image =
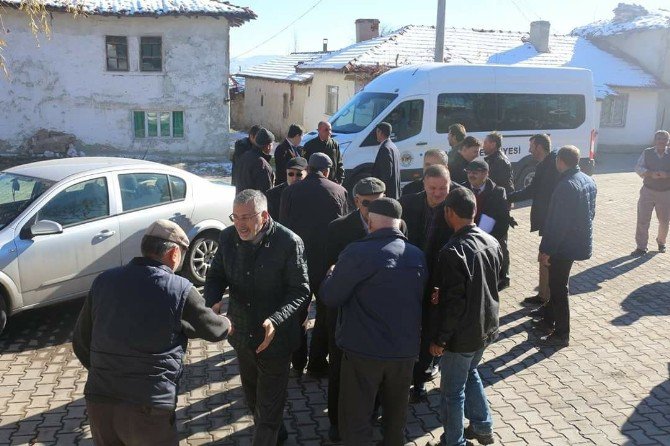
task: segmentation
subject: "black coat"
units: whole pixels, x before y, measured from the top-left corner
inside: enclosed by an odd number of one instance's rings
[[[501,150],[497,150],[496,152],[484,158],[489,167],[489,178],[497,185],[504,188],[508,196],[514,191],[513,172],[511,164],[508,158]]]
[[[509,229],[510,217],[508,201],[507,202],[505,189],[497,185],[489,178],[486,182],[483,190],[477,198],[479,206],[477,212],[475,222],[478,226],[481,219],[481,215],[485,214],[496,221],[496,222],[490,234],[499,241],[506,238]],[[468,182],[464,186],[474,191]]]
[[[258,190],[264,193],[268,191],[274,185],[274,173],[270,164],[271,156],[263,153],[258,147],[253,150],[245,153],[240,157],[237,168],[236,193],[246,189],[253,189]]]
[[[560,178],[560,174],[556,168],[556,152],[550,152],[536,167],[535,175],[529,185],[524,189],[514,192],[508,197],[508,201],[512,203],[529,199],[533,200],[530,216],[531,232],[539,230],[539,234],[543,236],[543,229],[548,213],[550,200],[554,190]]]
[[[398,149],[390,139],[386,139],[381,144],[378,150],[372,170],[371,176],[378,178],[385,183],[386,187],[385,196],[398,200],[400,193],[400,174],[399,163],[400,155]]]
[[[451,181],[460,184],[464,184],[467,180],[467,174],[465,170],[466,166],[470,163],[458,152],[453,155],[453,158],[449,160],[448,168],[450,173]]]
[[[422,178],[413,181],[407,184],[402,188],[402,192],[401,195],[407,195],[419,193],[424,191],[424,187],[423,180]]]
[[[232,164],[231,181],[231,185],[236,185],[237,175],[238,171],[236,166],[241,156],[248,151],[253,150],[254,146],[249,137],[245,137],[236,141],[234,145],[234,150],[231,159]]]
[[[282,143],[277,146],[274,153],[276,171],[275,184],[279,185],[287,180],[286,170],[288,161],[295,157],[302,156],[302,147],[294,147],[285,139]]]
[[[269,227],[260,243],[255,245],[241,240],[234,226],[229,226],[220,233],[219,246],[207,274],[204,292],[205,300],[210,307],[221,299],[227,288],[229,292],[228,318],[232,321],[234,329],[228,340],[235,348],[246,347],[255,348],[265,336],[261,325],[265,319],[270,319],[276,327],[275,337],[267,349],[260,353],[260,357],[287,357],[300,346],[302,321],[295,315],[307,305],[310,294],[306,265],[303,254],[303,243],[296,234],[270,219]],[[251,253],[245,256],[246,262],[239,262],[242,252]],[[246,271],[243,264],[251,263],[251,271]]]
[[[315,286],[321,282],[328,268],[326,254],[327,242],[326,231],[329,223],[347,213],[347,192],[343,187],[326,178],[319,172],[311,172],[306,178],[288,187],[282,192],[279,221],[300,236],[305,244],[305,254],[308,266],[310,281]]]
[[[314,153],[323,153],[330,157],[334,167],[330,168],[329,179],[339,184],[342,184],[344,177],[344,171],[342,158],[338,142],[331,138],[323,142],[318,136],[305,143],[304,149],[304,156],[309,162],[309,157]]]
[[[288,183],[284,182],[267,191],[265,195],[266,195],[268,204],[268,211],[270,215],[274,220],[279,221],[280,208],[281,200],[281,196],[284,190],[288,187]]]

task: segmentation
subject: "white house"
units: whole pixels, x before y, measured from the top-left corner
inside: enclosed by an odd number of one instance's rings
[[[25,14],[17,10],[21,0],[0,0],[0,6],[4,5],[0,32],[7,45],[3,53],[9,73],[0,77],[0,139],[16,147],[41,128],[73,134],[85,145],[98,145],[141,152],[148,150],[179,152],[221,152],[228,147],[229,121],[228,87],[229,69],[229,29],[257,17],[250,9],[214,0],[75,0],[71,2],[60,0],[45,0],[45,6],[49,12],[50,38],[39,36],[37,40],[30,31]],[[74,4],[81,13],[75,16],[64,11],[64,4]]]
[[[634,62],[601,49],[586,39],[578,36],[549,34],[549,22],[533,22],[530,33],[505,31],[451,28],[445,30],[445,63],[505,64],[531,66],[558,66],[588,68],[593,72],[597,102],[596,110],[601,116],[599,148],[609,145],[639,146],[647,143],[657,124],[659,94],[666,86],[658,78]],[[295,65],[295,73],[309,77],[310,94],[306,98],[302,123],[312,130],[318,121],[326,119],[374,77],[397,66],[434,61],[435,27],[408,25],[390,34],[361,41],[340,50],[331,52]],[[617,112],[609,106],[602,114],[600,105],[609,98],[626,94],[627,120],[615,122]],[[247,91],[245,95],[255,96],[254,91]]]

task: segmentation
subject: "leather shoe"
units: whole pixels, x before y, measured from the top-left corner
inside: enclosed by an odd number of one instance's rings
[[[662,244],[659,244],[658,247],[658,252],[661,253],[665,253],[666,251],[666,245]]]
[[[541,306],[529,312],[529,316],[534,319],[539,319],[544,318],[545,313],[547,309],[548,308],[544,305]]]
[[[409,402],[412,404],[418,403],[425,400],[427,397],[427,392],[426,390],[422,388],[418,389],[412,388],[410,391]]]
[[[631,254],[631,256],[639,257],[644,255],[647,254],[647,250],[645,249],[636,248]]]
[[[540,339],[540,343],[542,346],[559,348],[569,347],[569,337],[567,336],[557,335],[554,331],[552,333]]]
[[[315,379],[320,379],[327,378],[328,376],[328,369],[326,366],[325,368],[313,369],[307,368],[307,375]]]
[[[470,425],[464,429],[464,437],[469,440],[477,440],[478,443],[482,445],[488,445],[494,443],[494,438],[492,433],[486,434],[480,434],[475,431],[472,425]]]
[[[289,372],[289,377],[296,378],[300,378],[303,376],[304,372],[301,368],[300,370],[292,367]]]
[[[540,319],[536,321],[531,321],[531,324],[532,328],[538,331],[546,334],[550,334],[553,330],[554,329],[553,324],[548,323],[545,319]]]
[[[531,304],[533,305],[538,304],[542,304],[544,303],[539,294],[536,295],[531,297],[525,298],[522,302],[525,304]]]
[[[288,433],[286,429],[285,425],[282,421],[282,423],[279,430],[278,436],[277,445],[281,445],[283,443],[288,439]]]

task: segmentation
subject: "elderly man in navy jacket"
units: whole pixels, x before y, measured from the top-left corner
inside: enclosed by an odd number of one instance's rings
[[[341,254],[336,265],[330,270],[320,289],[323,301],[328,307],[339,307],[340,312],[336,332],[336,343],[343,352],[341,370],[339,420],[341,432],[345,445],[369,445],[372,441],[372,427],[370,421],[378,391],[382,391],[383,430],[385,446],[404,445],[404,431],[409,390],[414,362],[418,358],[423,293],[427,277],[427,269],[423,253],[420,249],[410,244],[399,229],[402,209],[396,199],[380,198],[370,203],[368,219],[369,235],[350,244]]]

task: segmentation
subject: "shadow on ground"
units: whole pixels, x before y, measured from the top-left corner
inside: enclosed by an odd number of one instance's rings
[[[627,446],[634,446],[644,444],[668,444],[670,441],[670,435],[667,431],[660,428],[670,426],[670,362],[668,365],[668,379],[651,389],[650,394],[638,404],[635,410],[622,426],[621,431],[628,439],[624,444]]]
[[[647,316],[665,316],[670,315],[670,282],[657,282],[645,285],[637,289],[628,295],[621,304],[624,314],[612,320],[612,324],[616,326],[627,326],[632,324],[641,318]]]

